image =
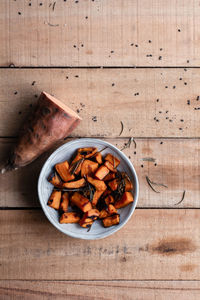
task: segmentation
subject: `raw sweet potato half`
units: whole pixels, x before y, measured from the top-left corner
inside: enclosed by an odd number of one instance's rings
[[[99,150],[95,147],[88,147],[86,148],[78,148],[71,161],[64,161],[56,164],[52,173],[49,175],[48,180],[54,187],[53,191],[48,201],[47,205],[59,211],[60,215],[59,220],[60,224],[74,223],[78,223],[81,227],[90,229],[93,223],[97,220],[101,220],[104,227],[108,227],[116,225],[120,223],[120,216],[118,209],[125,207],[134,201],[133,195],[131,192],[134,187],[128,175],[124,172],[120,172],[117,168],[121,161],[110,153],[103,157],[102,152],[106,149]]]

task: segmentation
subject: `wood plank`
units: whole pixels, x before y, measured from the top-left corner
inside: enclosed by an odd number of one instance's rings
[[[132,143],[131,147],[122,151],[131,159],[139,178],[140,188],[138,207],[167,207],[171,208],[184,207],[194,207],[199,208],[200,190],[200,169],[199,158],[200,140],[177,140],[171,139],[167,140],[157,139],[136,139],[137,148]],[[0,207],[35,207],[39,206],[37,198],[37,181],[41,167],[51,151],[42,157],[32,164],[20,170],[1,175],[0,184]],[[15,141],[14,139],[0,139],[0,155],[2,161],[6,161],[7,154],[12,147]],[[169,188],[162,188],[154,187],[161,193],[155,193],[148,185],[146,179],[147,175],[151,180],[160,183],[164,183]],[[121,149],[128,139],[108,139],[106,140]],[[186,192],[184,200],[179,206],[174,205],[181,200],[184,189]],[[150,158],[156,159],[154,161],[143,161]]]
[[[1,30],[0,65],[5,66],[12,64],[19,66],[116,66],[181,66],[189,65],[194,66],[199,65],[200,50],[199,45],[200,23],[199,17],[200,13],[199,0],[172,1],[158,0],[148,1],[144,0],[138,1],[127,0],[125,5],[122,0],[98,1],[41,1],[32,1],[31,6],[27,0],[15,1],[1,0],[0,5],[0,26]]]
[[[124,130],[121,136],[148,137],[199,137],[200,117],[199,119],[200,110],[199,97],[200,69],[189,69],[186,71],[179,69],[68,69],[0,69],[0,76],[1,80],[0,85],[0,136],[13,136],[17,135],[19,127],[29,111],[36,101],[35,95],[39,95],[41,90],[45,90],[61,99],[72,108],[79,111],[80,115],[83,119],[82,125],[75,130],[72,136],[85,136],[118,137],[121,130],[120,120],[124,123]]]
[[[126,226],[114,235],[102,240],[92,241],[85,241],[68,237],[58,231],[49,223],[44,215],[41,211],[22,210],[14,211],[9,210],[5,211],[0,211],[0,252],[1,256],[0,271],[0,279],[53,280],[150,280],[200,280],[200,267],[199,263],[200,255],[199,233],[200,219],[200,210],[192,209],[187,210],[183,209],[179,210],[163,209],[137,209],[131,219]]]
[[[47,300],[51,299],[60,300],[64,299],[75,300],[85,299],[92,300],[98,299],[105,300],[111,299],[126,300],[132,300],[134,294],[134,299],[141,300],[149,300],[153,299],[166,300],[170,299],[175,300],[179,299],[184,300],[199,300],[200,295],[199,282],[197,281],[151,281],[97,281],[23,281],[15,280],[17,281],[8,280],[6,281],[0,280],[0,295],[3,300],[19,300],[17,299],[23,300],[27,299],[34,300],[41,300],[39,299]]]

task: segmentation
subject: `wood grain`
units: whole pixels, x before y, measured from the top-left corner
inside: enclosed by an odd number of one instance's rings
[[[199,158],[200,140],[150,139],[136,139],[136,150],[133,142],[129,148],[122,151],[131,159],[139,178],[140,188],[138,207],[166,207],[173,208],[188,207],[199,208],[200,190],[200,169]],[[37,180],[43,164],[52,151],[47,153],[30,165],[19,170],[5,174],[0,176],[0,207],[35,207],[39,206],[37,195]],[[0,139],[0,155],[2,161],[6,161],[7,154],[12,147],[15,141],[14,139]],[[161,188],[154,186],[159,193],[152,191],[146,180],[146,176],[158,183],[164,183],[169,188]],[[106,140],[121,149],[128,140],[123,139],[108,139]],[[184,200],[179,206],[174,205],[181,200],[184,189],[186,192]],[[155,159],[155,161],[146,161],[149,159]]]
[[[127,0],[125,4],[122,0],[98,1],[49,1],[32,1],[31,6],[27,0],[14,1],[1,0],[0,5],[1,16],[0,21],[1,34],[0,57],[0,65],[5,66],[12,64],[19,66],[136,66],[195,66],[199,65],[200,50],[199,45],[200,23],[199,17],[200,11],[199,0],[172,1],[158,0],[148,1],[144,0],[138,1]]]
[[[91,241],[85,241],[68,237],[61,233],[48,222],[44,214],[40,211],[23,210],[13,211],[0,211],[0,252],[1,256],[0,269],[0,279],[13,279],[64,280],[145,280],[149,279],[154,280],[190,280],[200,280],[200,268],[199,264],[200,254],[199,237],[200,215],[200,210],[193,209],[187,210],[155,209],[137,209],[131,219],[124,228],[112,236],[103,240]]]
[[[106,300],[110,299],[127,300],[137,299],[138,300],[149,300],[153,299],[166,300],[170,299],[173,300],[199,300],[200,295],[199,282],[192,281],[115,281],[41,281],[14,281],[10,280],[6,281],[0,280],[0,295],[3,300],[27,300],[25,299],[34,300],[48,300],[52,299],[59,300],[98,300],[96,299]]]
[[[200,69],[189,69],[186,71],[179,69],[69,69],[0,69],[0,80],[0,136],[16,136],[20,125],[27,115],[30,110],[30,105],[34,105],[40,92],[44,90],[56,96],[75,110],[77,110],[83,119],[82,123],[73,134],[73,136],[81,136],[118,137],[121,130],[120,120],[124,125],[122,136],[126,137],[130,136],[139,137],[199,137],[200,120],[199,116],[200,112],[200,100],[199,93],[200,73]]]

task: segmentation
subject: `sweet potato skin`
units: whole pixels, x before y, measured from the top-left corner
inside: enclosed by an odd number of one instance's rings
[[[30,163],[34,160],[44,152],[53,146],[58,142],[62,140],[72,132],[76,127],[79,123],[81,119],[78,115],[65,105],[61,102],[52,96],[44,92],[42,92],[39,98],[37,105],[21,128],[19,135],[18,141],[16,145],[11,153],[6,166],[1,170],[1,174],[5,172],[12,169],[16,169],[24,166]]]
[[[120,221],[120,216],[118,214],[114,214],[116,215],[109,216],[103,219],[103,223],[104,227],[109,227],[114,225],[118,225]]]
[[[65,212],[67,213],[63,213],[60,218],[59,221],[62,224],[74,223],[78,223],[80,220],[80,215],[78,213],[74,212]]]
[[[80,226],[85,228],[91,226],[95,219],[96,220],[99,216],[99,211],[96,209],[92,209],[90,210],[84,214],[82,218],[79,222],[79,224]]]
[[[133,196],[131,192],[124,192],[124,194],[123,194],[121,199],[116,202],[114,206],[116,207],[114,208],[120,209],[118,208],[122,208],[133,202],[134,200]]]

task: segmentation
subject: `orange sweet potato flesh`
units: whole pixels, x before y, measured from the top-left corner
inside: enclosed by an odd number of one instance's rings
[[[79,153],[78,153],[71,163],[69,170],[71,171],[73,167],[76,162],[80,161],[80,164],[79,162],[78,166],[75,171],[74,174],[78,175],[80,173],[82,164],[83,162],[83,156]]]
[[[105,158],[105,160],[110,162],[115,168],[120,164],[120,160],[114,156],[112,154],[108,153]]]
[[[101,191],[97,190],[96,190],[93,197],[92,201],[92,205],[95,206],[97,205],[99,199],[103,193],[103,191],[99,190]]]
[[[98,163],[94,162],[90,160],[84,160],[83,164],[82,162],[81,171],[81,177],[87,176],[88,175],[92,175],[90,174],[95,173],[98,168]]]
[[[80,226],[83,227],[88,227],[89,224],[91,226],[94,220],[96,220],[99,216],[99,211],[96,209],[92,209],[90,210],[84,214],[82,218],[79,222]]]
[[[69,170],[69,166],[68,161],[64,161],[66,162],[62,162],[55,165],[55,168],[59,175],[65,183],[66,182],[73,180],[76,177],[72,174],[70,174]]]
[[[118,184],[117,179],[115,179],[111,181],[108,183],[108,185],[111,189],[113,191],[117,190],[118,186]]]
[[[103,162],[102,158],[102,154],[99,152],[97,152],[94,157],[97,162],[97,163],[101,165]]]
[[[43,91],[40,96],[37,104],[35,108],[32,112],[29,117],[23,125],[19,133],[18,141],[16,145],[10,155],[7,163],[0,171],[1,173],[5,173],[6,171],[19,168],[25,166],[33,161],[44,152],[51,148],[56,144],[61,141],[71,133],[77,126],[80,122],[81,118],[72,110],[63,103],[54,97],[50,95]]]
[[[111,172],[109,174],[104,177],[104,181],[109,181],[113,179],[115,179],[115,173]]]
[[[109,213],[106,209],[102,209],[104,210],[101,210],[99,215],[99,219],[103,219],[111,215]]]
[[[116,215],[109,216],[103,219],[103,223],[104,227],[109,227],[114,225],[118,225],[120,221],[120,217],[117,213]]]
[[[75,181],[67,182],[62,185],[63,188],[70,188],[68,189],[79,188],[85,186],[86,182],[84,178],[82,178],[80,179]]]
[[[86,212],[92,209],[92,206],[89,200],[89,199],[86,198],[79,193],[77,192],[75,192],[71,197],[71,202],[74,204],[84,212]]]
[[[118,213],[117,212],[117,211],[115,207],[111,204],[109,204],[108,207],[108,209],[107,209],[110,215]]]
[[[133,188],[133,184],[132,183],[129,179],[125,178],[125,191],[131,191]]]
[[[109,170],[115,173],[117,172],[117,169],[113,167],[113,165],[108,161],[107,160],[104,164]]]
[[[60,218],[59,221],[62,224],[74,223],[78,223],[80,220],[80,215],[78,213],[74,212],[65,212],[67,213],[63,213]]]
[[[69,196],[68,192],[64,192],[61,197],[60,208],[61,211],[66,212],[68,211],[69,201]]]
[[[93,186],[97,189],[95,190],[104,191],[107,189],[106,183],[105,185],[104,181],[98,180],[93,178],[89,176],[87,176],[87,181],[93,185],[95,185]]]
[[[59,209],[61,200],[61,191],[56,191],[54,190],[51,195],[49,199],[47,204],[51,207],[57,210]]]
[[[108,195],[104,200],[107,205],[114,203],[114,201],[115,201],[113,196],[112,195]]]
[[[60,178],[56,172],[53,172],[53,174],[52,172],[48,178],[48,181],[55,186],[58,186],[56,187],[61,186],[62,186],[62,182]]]
[[[115,208],[120,209],[118,208],[122,208],[133,202],[134,200],[133,196],[131,192],[124,192],[124,194],[123,194],[121,199],[119,200],[114,204]]]
[[[95,174],[95,177],[100,180],[104,179],[105,176],[109,173],[109,169],[105,166],[103,166],[103,165],[99,167]]]

